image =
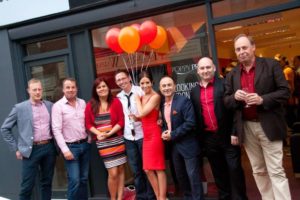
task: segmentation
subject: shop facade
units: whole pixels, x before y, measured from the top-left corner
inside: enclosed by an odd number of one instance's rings
[[[95,1],[69,1],[71,9],[51,15],[0,26],[0,77],[1,83],[0,120],[1,124],[14,104],[28,98],[26,91],[26,83],[31,78],[38,78],[42,80],[44,87],[44,98],[54,102],[60,97],[61,80],[66,77],[73,77],[77,80],[79,88],[78,96],[88,101],[91,95],[91,87],[95,77],[104,76],[112,86],[114,93],[118,92],[113,75],[117,69],[128,69],[134,79],[142,68],[150,70],[154,75],[156,88],[160,77],[166,74],[173,75],[177,81],[177,92],[188,97],[190,89],[197,84],[196,63],[202,56],[211,56],[221,72],[222,67],[233,61],[234,57],[232,44],[233,34],[238,33],[247,33],[251,35],[253,26],[266,26],[279,21],[283,22],[283,15],[277,13],[287,13],[295,19],[300,8],[300,2],[296,0],[271,0],[267,1],[251,0],[234,1],[230,0],[219,1],[183,0],[130,0]],[[131,54],[123,53],[117,54],[108,47],[105,41],[106,32],[113,28],[121,28],[135,24],[141,24],[150,19],[167,31],[167,41],[157,50],[145,45]],[[17,200],[20,180],[20,162],[15,159],[14,153],[9,151],[5,143],[0,139],[0,155],[3,159],[0,166],[0,196]],[[90,197],[103,197],[107,196],[106,175],[105,169],[96,151],[97,147],[93,146],[92,158],[90,172],[89,187]],[[53,186],[54,197],[65,198],[66,176],[62,158],[58,157]],[[267,47],[262,45],[259,55],[271,57],[270,50],[266,51]],[[300,43],[290,42],[290,49],[300,52]],[[257,31],[254,36],[260,38],[273,31],[261,31],[262,36]],[[286,35],[300,41],[299,35]],[[38,188],[35,188],[35,199],[38,199]]]

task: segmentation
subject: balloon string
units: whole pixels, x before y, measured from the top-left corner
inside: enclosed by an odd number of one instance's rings
[[[138,65],[137,61],[138,63],[137,56],[138,58],[138,54],[139,53],[135,52],[135,73],[136,77],[135,77],[137,81],[138,79],[138,74],[137,76],[138,69]]]
[[[145,57],[145,53],[147,46],[145,44],[143,54],[142,63],[141,72],[143,69],[144,61]]]
[[[128,54],[128,56],[130,64],[131,71],[132,77],[134,84],[135,86],[137,82],[136,82],[134,69],[133,62],[133,57],[132,59],[133,54]]]
[[[151,59],[154,51],[153,50],[152,48],[148,61],[148,62],[146,66],[146,70],[147,70]]]
[[[130,73],[130,72],[127,65],[126,60],[124,58],[123,53],[121,56],[124,64],[126,68],[128,73]]]

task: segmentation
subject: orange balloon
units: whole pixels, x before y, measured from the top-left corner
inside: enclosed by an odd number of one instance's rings
[[[157,26],[157,33],[155,39],[150,43],[149,44],[150,47],[154,49],[158,49],[163,46],[163,45],[167,39],[167,34],[164,28],[160,26]]]
[[[126,52],[129,53],[134,53],[138,48],[140,44],[140,38],[139,33],[135,28],[127,26],[127,27],[122,28],[119,35],[118,39],[120,47]]]

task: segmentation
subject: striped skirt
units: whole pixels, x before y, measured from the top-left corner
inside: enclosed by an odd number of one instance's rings
[[[106,168],[110,168],[118,166],[123,164],[127,162],[127,157],[126,157],[124,140],[123,136],[115,136],[117,137],[108,138],[104,140],[100,141],[96,141],[97,147],[100,155],[104,162],[104,164]]]

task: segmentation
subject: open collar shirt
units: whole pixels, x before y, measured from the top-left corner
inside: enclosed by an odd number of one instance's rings
[[[215,114],[214,105],[214,77],[206,86],[206,87],[201,84],[201,81],[200,84],[200,99],[202,111],[203,120],[205,127],[205,131],[213,132],[217,132],[218,128],[217,119]]]
[[[63,153],[67,152],[69,149],[65,142],[73,142],[87,138],[87,133],[85,127],[85,117],[84,113],[86,105],[85,101],[79,98],[76,99],[76,103],[75,107],[71,106],[65,96],[62,98],[53,105],[52,112],[52,130],[58,145]]]
[[[166,102],[164,104],[164,117],[167,124],[168,130],[171,131],[172,131],[171,120],[171,107],[172,109],[173,96],[171,100],[172,101]]]
[[[141,121],[137,121],[133,123],[134,126],[135,136],[132,135],[132,130],[131,132],[129,117],[128,115],[131,113],[137,115],[138,113],[137,107],[136,106],[135,95],[143,96],[144,94],[142,90],[139,86],[132,85],[131,91],[128,94],[126,93],[122,90],[117,96],[121,102],[122,104],[124,115],[125,124],[124,129],[124,138],[128,140],[138,140],[143,138],[143,133]],[[131,92],[134,94],[130,96],[130,110],[128,107],[128,99],[126,96],[130,95]]]

